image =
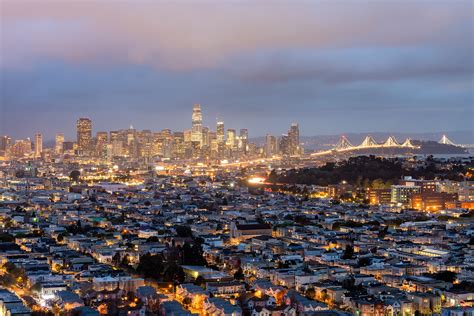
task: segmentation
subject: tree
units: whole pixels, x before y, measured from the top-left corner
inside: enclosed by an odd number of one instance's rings
[[[306,297],[310,299],[314,299],[316,294],[316,292],[314,288],[310,288],[306,290],[305,295]]]
[[[60,233],[57,237],[57,242],[61,243],[64,239],[65,235],[66,234]]]
[[[183,305],[188,306],[192,303],[192,302],[191,298],[187,297],[185,299],[184,297],[183,304]]]
[[[24,178],[25,176],[25,171],[21,169],[19,171],[18,169],[15,173],[15,177],[18,178]]]
[[[181,249],[182,259],[182,264],[187,265],[206,265],[207,263],[206,259],[203,256],[202,246],[198,243],[194,243],[192,246],[188,243],[185,243]]]
[[[327,293],[327,289],[325,289],[321,291],[321,298],[320,296],[321,301],[326,303],[328,301],[329,297],[329,295]]]
[[[15,240],[15,238],[11,235],[7,233],[0,233],[0,242],[14,242]]]
[[[196,279],[194,283],[196,284],[194,285],[203,286],[205,285],[205,279],[201,276],[199,275]]]
[[[353,246],[349,245],[347,245],[343,254],[341,258],[344,259],[352,259],[354,254],[354,251]]]
[[[70,173],[69,177],[72,181],[77,182],[79,181],[80,177],[80,171],[78,170],[74,170]]]
[[[388,226],[385,226],[383,229],[379,230],[378,234],[378,238],[380,239],[384,239],[386,235],[388,230]]]
[[[245,276],[241,267],[240,266],[234,274],[234,278],[238,280],[244,280],[245,278]]]
[[[130,266],[129,265],[130,259],[128,254],[127,254],[122,258],[121,265],[121,266],[126,267]]]
[[[193,235],[190,227],[188,226],[178,226],[174,229],[176,229],[176,232],[179,237],[192,237]]]
[[[121,261],[121,257],[119,252],[116,252],[112,258],[112,262],[115,266],[119,266]]]
[[[147,278],[160,279],[164,268],[163,265],[163,257],[160,255],[152,255],[148,253],[140,257],[140,261],[137,268],[137,271],[142,274]]]
[[[158,242],[159,240],[157,236],[152,236],[148,238],[146,242],[147,243],[151,243]]]
[[[163,272],[163,279],[161,279],[165,282],[174,282],[183,283],[185,279],[185,275],[183,270],[182,267],[175,263],[169,263]]]
[[[374,180],[373,180],[371,185],[372,189],[383,189],[385,188],[385,184],[383,180],[379,178]]]
[[[42,287],[41,284],[42,283],[35,283],[30,289],[31,292],[34,292],[39,293],[40,292]]]
[[[429,276],[433,277],[435,279],[443,281],[450,283],[454,282],[456,279],[457,274],[455,272],[449,271],[441,271]]]
[[[369,258],[365,257],[359,259],[358,264],[361,268],[362,267],[370,265],[371,261]]]
[[[16,281],[14,277],[10,274],[2,274],[4,275],[0,275],[0,284],[5,287],[9,287],[15,284]]]

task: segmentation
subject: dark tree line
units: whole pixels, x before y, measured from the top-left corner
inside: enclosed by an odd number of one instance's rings
[[[137,272],[142,274],[145,278],[151,278],[165,282],[183,282],[185,277],[181,265],[194,265],[203,266],[207,264],[207,262],[203,256],[202,245],[197,241],[191,244],[187,243],[182,246],[172,247],[170,248],[162,254],[150,254],[148,253],[140,257],[140,261],[137,267]]]
[[[312,168],[293,169],[278,173],[274,170],[269,175],[268,181],[275,183],[318,185],[324,185],[338,184],[344,181],[350,184],[366,187],[373,186],[380,187],[393,182],[403,177],[409,175],[417,178],[432,179],[437,177],[454,180],[462,180],[465,173],[467,172],[468,166],[461,164],[454,164],[445,169],[438,168],[435,162],[431,158],[424,167],[416,168],[405,168],[400,160],[396,158],[392,159],[388,159],[372,156],[358,156],[339,162],[329,162],[320,167]]]

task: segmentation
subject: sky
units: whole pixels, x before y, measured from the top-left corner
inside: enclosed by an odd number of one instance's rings
[[[223,120],[227,128],[249,128],[250,137],[285,133],[292,122],[299,122],[302,135],[313,135],[371,131],[418,132],[474,130],[474,0],[344,0],[284,1],[180,0],[170,1],[148,0],[0,0],[0,134],[8,134],[15,138],[31,137],[37,132],[43,133],[45,139],[51,139],[60,131],[73,140],[77,117],[92,118],[94,131],[127,128],[131,125],[138,129],[160,130],[164,128],[179,130],[190,128],[192,103],[201,103],[205,125],[215,129],[216,119]]]

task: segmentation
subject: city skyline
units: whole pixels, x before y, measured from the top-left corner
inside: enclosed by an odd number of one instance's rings
[[[474,0],[125,0],[0,0],[0,316],[394,316],[474,316]]]
[[[0,133],[22,138],[41,132],[45,140],[52,139],[57,132],[73,135],[71,124],[78,117],[90,117],[108,131],[133,124],[137,129],[187,129],[189,104],[199,103],[207,108],[203,126],[213,126],[217,118],[234,127],[245,126],[253,135],[280,134],[283,127],[295,121],[300,123],[302,135],[338,134],[343,132],[402,131],[418,132],[472,130],[474,96],[473,89],[472,1],[357,2],[339,4],[327,1],[313,2],[280,2],[268,13],[268,5],[263,2],[216,3],[209,0],[198,6],[183,2],[160,4],[145,2],[123,3],[113,7],[97,2],[63,4],[50,1],[24,2],[2,0],[2,33]]]

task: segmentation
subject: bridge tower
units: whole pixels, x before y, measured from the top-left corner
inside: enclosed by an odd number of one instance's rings
[[[404,143],[400,145],[403,147],[408,147],[413,148],[415,147],[411,142],[410,138],[408,138],[403,142]]]
[[[372,136],[368,135],[358,147],[374,147],[378,145],[376,141],[374,140]]]
[[[336,150],[341,150],[348,149],[354,147],[344,135],[341,137],[339,141],[334,148]]]
[[[394,136],[389,136],[387,140],[383,144],[384,147],[395,147],[400,146],[398,142],[397,141]]]
[[[448,145],[456,146],[456,144],[455,144],[450,140],[448,138],[444,133],[442,137],[438,143]]]

